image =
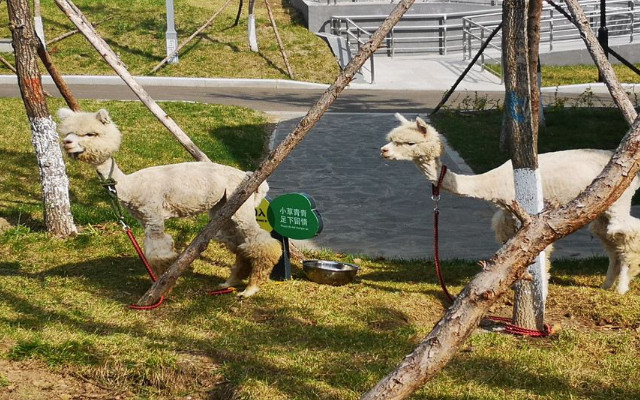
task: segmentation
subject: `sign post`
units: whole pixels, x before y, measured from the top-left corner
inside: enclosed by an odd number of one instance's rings
[[[291,280],[291,271],[289,247],[289,238],[299,240],[310,239],[322,231],[323,223],[320,215],[317,211],[315,201],[308,195],[300,193],[291,193],[279,196],[270,202],[264,200],[256,210],[256,218],[258,222],[265,230],[270,231],[273,237],[281,241],[283,248],[283,256],[272,272],[271,278],[275,280]]]

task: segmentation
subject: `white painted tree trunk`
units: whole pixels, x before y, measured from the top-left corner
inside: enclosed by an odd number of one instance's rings
[[[70,209],[69,184],[55,123],[50,116],[46,118],[36,117],[29,118],[32,132],[32,142],[38,163],[42,189],[42,196],[44,207],[44,218],[45,224],[50,232],[60,232],[65,236],[77,232]]]
[[[77,232],[70,209],[69,194],[69,185],[55,124],[52,119],[48,110],[37,62],[37,50],[38,40],[36,36],[29,7],[27,0],[7,0],[7,5],[16,63],[16,70],[18,81],[26,112],[29,119],[32,132],[32,140],[39,168],[42,190],[44,222],[48,232],[54,235],[65,237]]]
[[[546,268],[546,251],[542,251],[536,258],[534,263],[527,268],[532,280],[521,280],[516,283],[516,299],[514,303],[513,319],[516,325],[539,329],[544,325],[545,310],[548,287]],[[536,215],[541,212],[544,206],[542,184],[539,169],[520,168],[514,170],[514,177],[516,200],[527,213]]]

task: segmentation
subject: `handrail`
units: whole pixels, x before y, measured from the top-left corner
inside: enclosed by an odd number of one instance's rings
[[[455,52],[461,52],[464,59],[470,58],[474,48],[479,48],[487,36],[502,21],[502,11],[496,11],[476,10],[478,11],[426,14],[406,14],[387,36],[386,45],[381,47],[378,52],[385,51],[392,57],[399,51],[410,53],[434,52],[441,55],[446,55]],[[344,38],[352,54],[368,41],[372,33],[386,17],[381,15],[372,15],[344,16],[331,16],[331,33]],[[635,36],[640,29],[640,9],[634,9],[633,3],[626,0],[607,0],[607,19],[610,39],[628,37],[629,42],[633,42]],[[551,52],[556,44],[580,40],[580,36],[576,28],[552,7],[544,4],[541,22],[541,52],[544,45]],[[480,60],[481,69],[485,69],[485,58],[490,59],[492,63],[501,63],[501,41],[497,38],[487,46],[488,52],[484,52]],[[600,0],[580,1],[592,26],[598,26],[600,13]],[[371,56],[371,80],[374,80],[374,57]]]

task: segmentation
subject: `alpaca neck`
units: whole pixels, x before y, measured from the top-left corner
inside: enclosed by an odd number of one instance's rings
[[[108,180],[113,179],[117,183],[124,179],[127,176],[121,171],[113,158],[109,158],[109,159],[102,163],[95,166],[95,168],[99,176],[103,180]]]
[[[457,174],[450,170],[447,170],[442,180],[441,189],[460,196],[482,199],[493,202],[505,199],[505,193],[509,193],[513,192],[512,186],[513,186],[512,178],[510,179],[503,177],[500,170],[497,168],[483,174],[475,175],[467,175]],[[423,162],[416,162],[417,166],[434,185],[437,185],[440,176],[442,164],[440,159]]]

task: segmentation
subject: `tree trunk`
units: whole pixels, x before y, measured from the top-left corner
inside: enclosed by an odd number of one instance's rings
[[[537,163],[537,112],[533,108],[534,97],[530,90],[537,91],[537,77],[531,83],[531,76],[537,75],[537,67],[532,73],[529,68],[532,62],[528,59],[532,52],[537,61],[537,52],[531,49],[528,42],[529,33],[527,12],[529,8],[527,0],[516,0],[503,3],[503,57],[505,88],[506,92],[504,122],[502,135],[506,138],[512,157],[516,195],[516,199],[527,213],[538,214],[543,209],[542,186]],[[544,309],[546,293],[545,253],[541,253],[529,269],[530,278],[516,283],[513,322],[517,325],[525,328],[542,330],[544,326]],[[535,101],[539,101],[539,95]]]
[[[247,25],[247,29],[250,48],[251,52],[258,52],[259,50],[257,39],[256,27],[255,16],[254,9],[255,11],[255,4],[256,0],[249,0],[249,11]]]
[[[105,60],[115,71],[157,118],[177,139],[186,150],[198,161],[210,161],[208,157],[197,147],[175,122],[148,94],[134,79],[117,56],[95,30],[76,6],[69,0],[55,0],[56,4],[70,19],[84,35]]]
[[[8,11],[16,62],[18,81],[26,111],[31,126],[32,140],[38,163],[43,192],[44,218],[45,226],[50,233],[60,236],[68,236],[77,232],[70,209],[69,192],[69,185],[55,124],[49,112],[42,87],[41,78],[38,68],[36,51],[38,43],[31,17],[27,0],[7,0]]]
[[[530,0],[528,5],[527,28],[528,52],[529,71],[530,77],[531,109],[532,125],[537,139],[542,110],[542,106],[540,100],[540,70],[539,66],[540,62],[539,57],[540,28],[542,9],[542,1]]]
[[[169,268],[151,287],[136,304],[140,305],[148,305],[156,303],[162,295],[175,286],[176,281],[201,252],[205,250],[215,234],[271,173],[275,170],[312,128],[353,78],[355,74],[380,45],[390,31],[415,0],[401,0],[367,43],[362,46],[360,50],[348,64],[336,80],[324,93],[281,144],[270,153],[251,177],[238,188],[224,206],[219,210],[208,224]]]

